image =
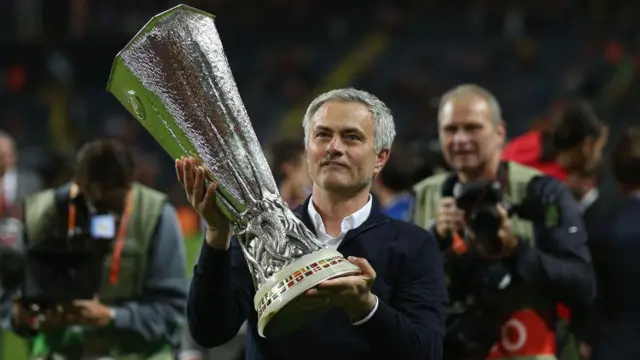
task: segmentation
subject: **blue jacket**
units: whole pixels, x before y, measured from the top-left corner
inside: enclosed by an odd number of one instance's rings
[[[414,225],[385,217],[375,205],[368,219],[359,227],[348,232],[338,249],[343,255],[366,258],[378,275],[371,291],[380,298],[378,309],[368,322],[359,326],[352,325],[347,315],[339,310],[331,310],[294,333],[280,338],[261,338],[257,333],[257,317],[253,305],[255,290],[238,242],[234,238],[228,251],[215,250],[205,243],[195,269],[188,300],[187,313],[189,328],[195,341],[205,347],[219,346],[233,338],[244,321],[248,319],[247,359],[258,360],[368,359],[441,360],[447,296],[442,261],[435,239],[429,232]],[[293,212],[314,232],[311,220],[306,210],[310,198]]]

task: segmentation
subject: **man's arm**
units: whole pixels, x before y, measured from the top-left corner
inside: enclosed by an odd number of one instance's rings
[[[183,324],[187,290],[187,284],[185,268],[185,249],[178,220],[174,208],[167,203],[163,209],[159,223],[150,244],[146,280],[141,298],[125,303],[119,307],[115,308],[115,317],[112,325],[117,329],[134,331],[150,342],[163,340],[173,344],[178,344],[178,329]]]
[[[557,206],[557,224],[535,224],[537,248],[533,248],[523,241],[519,242],[514,254],[515,266],[518,273],[524,280],[546,286],[554,293],[558,295],[558,299],[568,305],[579,306],[587,306],[594,300],[596,293],[596,282],[591,263],[591,258],[587,245],[587,235],[584,229],[584,225],[576,203],[569,191],[563,184],[549,177],[541,177],[533,180],[529,185],[529,193],[536,198],[550,201],[552,205]]]
[[[194,273],[190,288],[187,306],[187,318],[191,335],[197,344],[207,348],[211,348],[225,343],[232,339],[238,332],[242,324],[246,319],[252,308],[252,281],[238,241],[233,237],[229,250],[223,250],[215,249],[204,242]]]
[[[443,267],[440,253],[433,237],[425,231],[416,229],[403,236],[417,236],[423,239],[417,249],[411,249],[410,255],[400,261],[398,276],[394,278],[393,290],[389,303],[379,300],[377,309],[368,321],[360,326],[369,339],[370,344],[375,347],[375,352],[382,357],[405,359],[441,359],[443,342],[445,331],[445,306],[447,302],[447,295]]]

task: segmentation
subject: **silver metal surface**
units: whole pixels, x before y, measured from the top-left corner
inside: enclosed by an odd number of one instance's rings
[[[109,89],[120,101],[157,140],[172,157],[197,156],[219,186],[218,204],[231,221],[257,288],[268,278],[287,265],[305,255],[324,248],[318,240],[288,208],[279,195],[278,190],[238,91],[212,16],[195,9],[181,5],[155,17],[146,25],[117,57],[109,83]]]

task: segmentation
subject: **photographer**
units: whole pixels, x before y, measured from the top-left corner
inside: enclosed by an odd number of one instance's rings
[[[556,303],[586,305],[595,297],[595,283],[581,217],[571,193],[561,183],[530,168],[514,163],[501,161],[501,151],[506,135],[498,103],[489,92],[475,85],[462,85],[443,95],[439,110],[439,133],[443,154],[455,173],[431,176],[415,186],[416,198],[414,221],[419,225],[432,230],[437,237],[445,257],[451,301],[450,317],[445,344],[445,357],[455,359],[555,359],[556,347],[554,329],[556,321]]]
[[[59,188],[43,191],[27,198],[24,205],[26,241],[29,250],[25,281],[14,305],[11,323],[15,332],[31,339],[31,356],[38,358],[60,357],[67,360],[80,359],[114,358],[168,360],[173,358],[179,344],[179,328],[183,320],[186,298],[185,251],[176,214],[165,195],[134,182],[134,165],[130,154],[122,144],[113,140],[100,140],[86,144],[78,154],[75,181]],[[80,248],[103,249],[96,266],[72,270],[87,277],[87,269],[97,269],[94,283],[82,282],[78,287],[61,289],[52,288],[51,283],[58,284],[59,278],[47,274],[60,266],[67,247],[69,251]],[[59,296],[64,299],[58,302],[53,296]],[[84,291],[80,298],[75,294]],[[92,292],[87,294],[87,285]]]

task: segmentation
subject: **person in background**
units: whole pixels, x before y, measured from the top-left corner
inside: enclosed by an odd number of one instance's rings
[[[619,191],[613,186],[603,187],[601,181],[605,172],[609,170],[603,160],[603,152],[608,140],[609,134],[608,126],[600,120],[592,107],[588,102],[578,100],[569,103],[561,113],[552,122],[550,129],[552,136],[552,145],[557,151],[557,162],[562,167],[566,174],[565,182],[578,202],[586,226],[587,234],[593,230],[593,225],[610,210],[620,197]]]
[[[406,221],[410,221],[412,214],[414,198],[411,191],[414,182],[412,177],[413,173],[412,159],[408,152],[403,149],[400,145],[394,145],[388,163],[374,181],[372,188],[372,192],[379,204],[381,212],[391,218]]]
[[[25,197],[42,190],[43,184],[39,175],[35,172],[17,167],[17,153],[15,141],[8,132],[0,130],[0,247],[7,247],[16,250],[21,249],[23,245],[23,229],[21,220],[22,214],[21,203]],[[11,293],[0,287],[0,316],[6,316],[11,313]],[[16,263],[8,264],[7,259],[3,257],[1,266],[21,267]],[[0,354],[3,350],[4,336],[0,336]]]
[[[58,188],[45,190],[27,197],[24,202],[26,244],[35,246],[56,237],[68,238],[72,233],[82,232],[109,242],[111,255],[105,258],[102,271],[105,275],[94,299],[73,301],[72,308],[53,307],[42,314],[34,315],[16,301],[11,315],[3,320],[3,326],[30,340],[32,357],[78,359],[111,358],[173,360],[178,349],[180,329],[183,323],[187,291],[185,268],[185,247],[175,209],[168,203],[165,195],[134,181],[134,164],[131,154],[123,144],[115,140],[96,140],[86,144],[78,151],[74,180]],[[113,225],[94,228],[96,218]],[[112,233],[95,234],[93,229],[113,229]]]
[[[0,214],[5,215],[9,215],[14,218],[20,218],[22,214],[19,206],[24,198],[43,189],[43,183],[39,175],[34,172],[27,169],[22,169],[17,167],[17,153],[14,139],[6,132],[0,130],[0,169],[1,173],[0,184]]]
[[[628,129],[623,133],[613,150],[612,157],[612,169],[625,196],[615,206],[609,214],[603,217],[590,235],[590,246],[592,250],[593,262],[598,279],[599,292],[597,300],[585,323],[583,343],[580,348],[582,358],[594,360],[625,359],[640,359],[640,304],[640,289],[637,285],[640,274],[640,264],[638,260],[640,248],[640,170],[640,128],[636,126]]]
[[[499,103],[488,90],[473,84],[465,84],[452,89],[441,98],[438,116],[439,136],[443,152],[453,171],[424,179],[414,187],[416,198],[414,223],[433,231],[445,256],[450,296],[452,300],[450,321],[445,342],[445,357],[452,359],[555,359],[556,334],[553,328],[557,322],[556,303],[563,302],[588,306],[595,296],[595,282],[581,218],[571,194],[558,180],[542,174],[535,169],[504,160],[501,155],[506,133]],[[526,218],[509,216],[506,207],[527,201],[542,205],[539,213]],[[490,192],[500,189],[502,200],[496,201]],[[472,195],[464,200],[465,187]],[[482,213],[484,221],[474,221]]]
[[[293,209],[302,203],[311,193],[312,184],[305,158],[305,152],[304,143],[299,140],[286,138],[275,142],[269,147],[268,152],[270,159],[270,164],[274,178],[279,189],[281,196],[288,206]]]
[[[557,152],[553,145],[552,136],[549,127],[552,121],[559,113],[563,111],[565,104],[564,102],[558,102],[550,110],[548,116],[542,117],[535,125],[533,129],[521,135],[514,138],[506,145],[502,151],[502,159],[505,161],[512,161],[538,170],[563,182],[566,178],[566,172],[556,160]]]

